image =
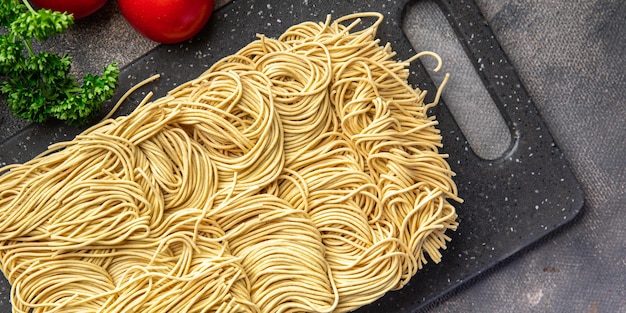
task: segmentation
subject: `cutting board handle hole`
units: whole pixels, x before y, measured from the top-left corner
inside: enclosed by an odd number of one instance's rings
[[[445,74],[450,72],[450,78],[441,96],[442,102],[447,106],[473,151],[480,157],[487,160],[494,160],[506,155],[513,146],[511,132],[500,111],[488,91],[479,74],[481,60],[477,60],[478,69],[474,64],[466,52],[440,7],[434,0],[413,1],[406,8],[402,27],[408,39],[416,51],[432,51],[438,54],[443,59],[443,68],[438,72],[433,71],[437,64],[435,59],[426,57],[419,58],[436,84],[442,82]]]

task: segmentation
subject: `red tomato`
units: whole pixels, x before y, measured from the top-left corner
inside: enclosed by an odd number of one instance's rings
[[[56,11],[72,13],[75,19],[81,18],[90,15],[98,10],[105,4],[107,0],[31,0],[29,1],[39,8],[50,9]]]
[[[214,0],[118,0],[118,5],[122,14],[131,25],[140,33],[144,36],[156,42],[169,44],[176,43],[189,39],[200,31],[207,22],[213,12]]]

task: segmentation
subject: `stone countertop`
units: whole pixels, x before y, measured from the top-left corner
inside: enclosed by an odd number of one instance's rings
[[[626,152],[626,65],[623,53],[626,49],[626,3],[618,0],[585,0],[575,4],[526,0],[476,0],[479,6],[515,67],[560,147],[569,161],[586,194],[584,210],[576,220],[463,286],[429,308],[429,312],[626,312],[626,213],[626,177],[624,156]],[[123,67],[158,45],[144,38],[133,30],[120,14],[115,1],[109,1],[102,9],[92,16],[77,21],[69,31],[46,44],[48,49],[71,54],[74,58],[74,72],[80,75],[90,72],[99,73],[104,65],[116,60]],[[0,107],[0,142],[27,124],[13,117],[5,105]],[[230,0],[217,0],[216,9],[226,4]]]

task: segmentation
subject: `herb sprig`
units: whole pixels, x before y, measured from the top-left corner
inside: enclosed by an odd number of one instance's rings
[[[72,56],[46,52],[34,52],[32,44],[34,40],[42,42],[67,30],[74,22],[73,15],[45,9],[36,10],[25,0],[0,0],[0,26],[7,30],[0,36],[0,92],[6,96],[7,103],[15,115],[33,122],[41,122],[51,119],[58,119],[70,124],[83,124],[92,120],[101,109],[102,103],[112,97],[118,82],[119,68],[115,62],[105,66],[101,76],[89,74],[82,78],[82,84],[71,74]]]

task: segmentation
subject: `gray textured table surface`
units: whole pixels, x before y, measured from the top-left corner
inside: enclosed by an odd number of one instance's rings
[[[478,5],[519,74],[550,130],[569,161],[586,194],[584,210],[575,221],[460,288],[427,311],[436,312],[626,312],[626,192],[626,99],[626,3],[620,0],[549,1],[527,0],[477,0]],[[75,64],[74,71],[78,73],[99,72],[104,65],[114,60],[125,66],[157,45],[133,31],[120,14],[114,1],[109,1],[103,9],[92,16],[78,21],[69,32],[49,43],[49,49],[67,52],[74,56]],[[4,104],[0,109],[0,142],[27,124],[12,117]],[[408,18],[403,28],[410,33],[419,31]],[[216,2],[216,8],[224,5],[228,0]]]

